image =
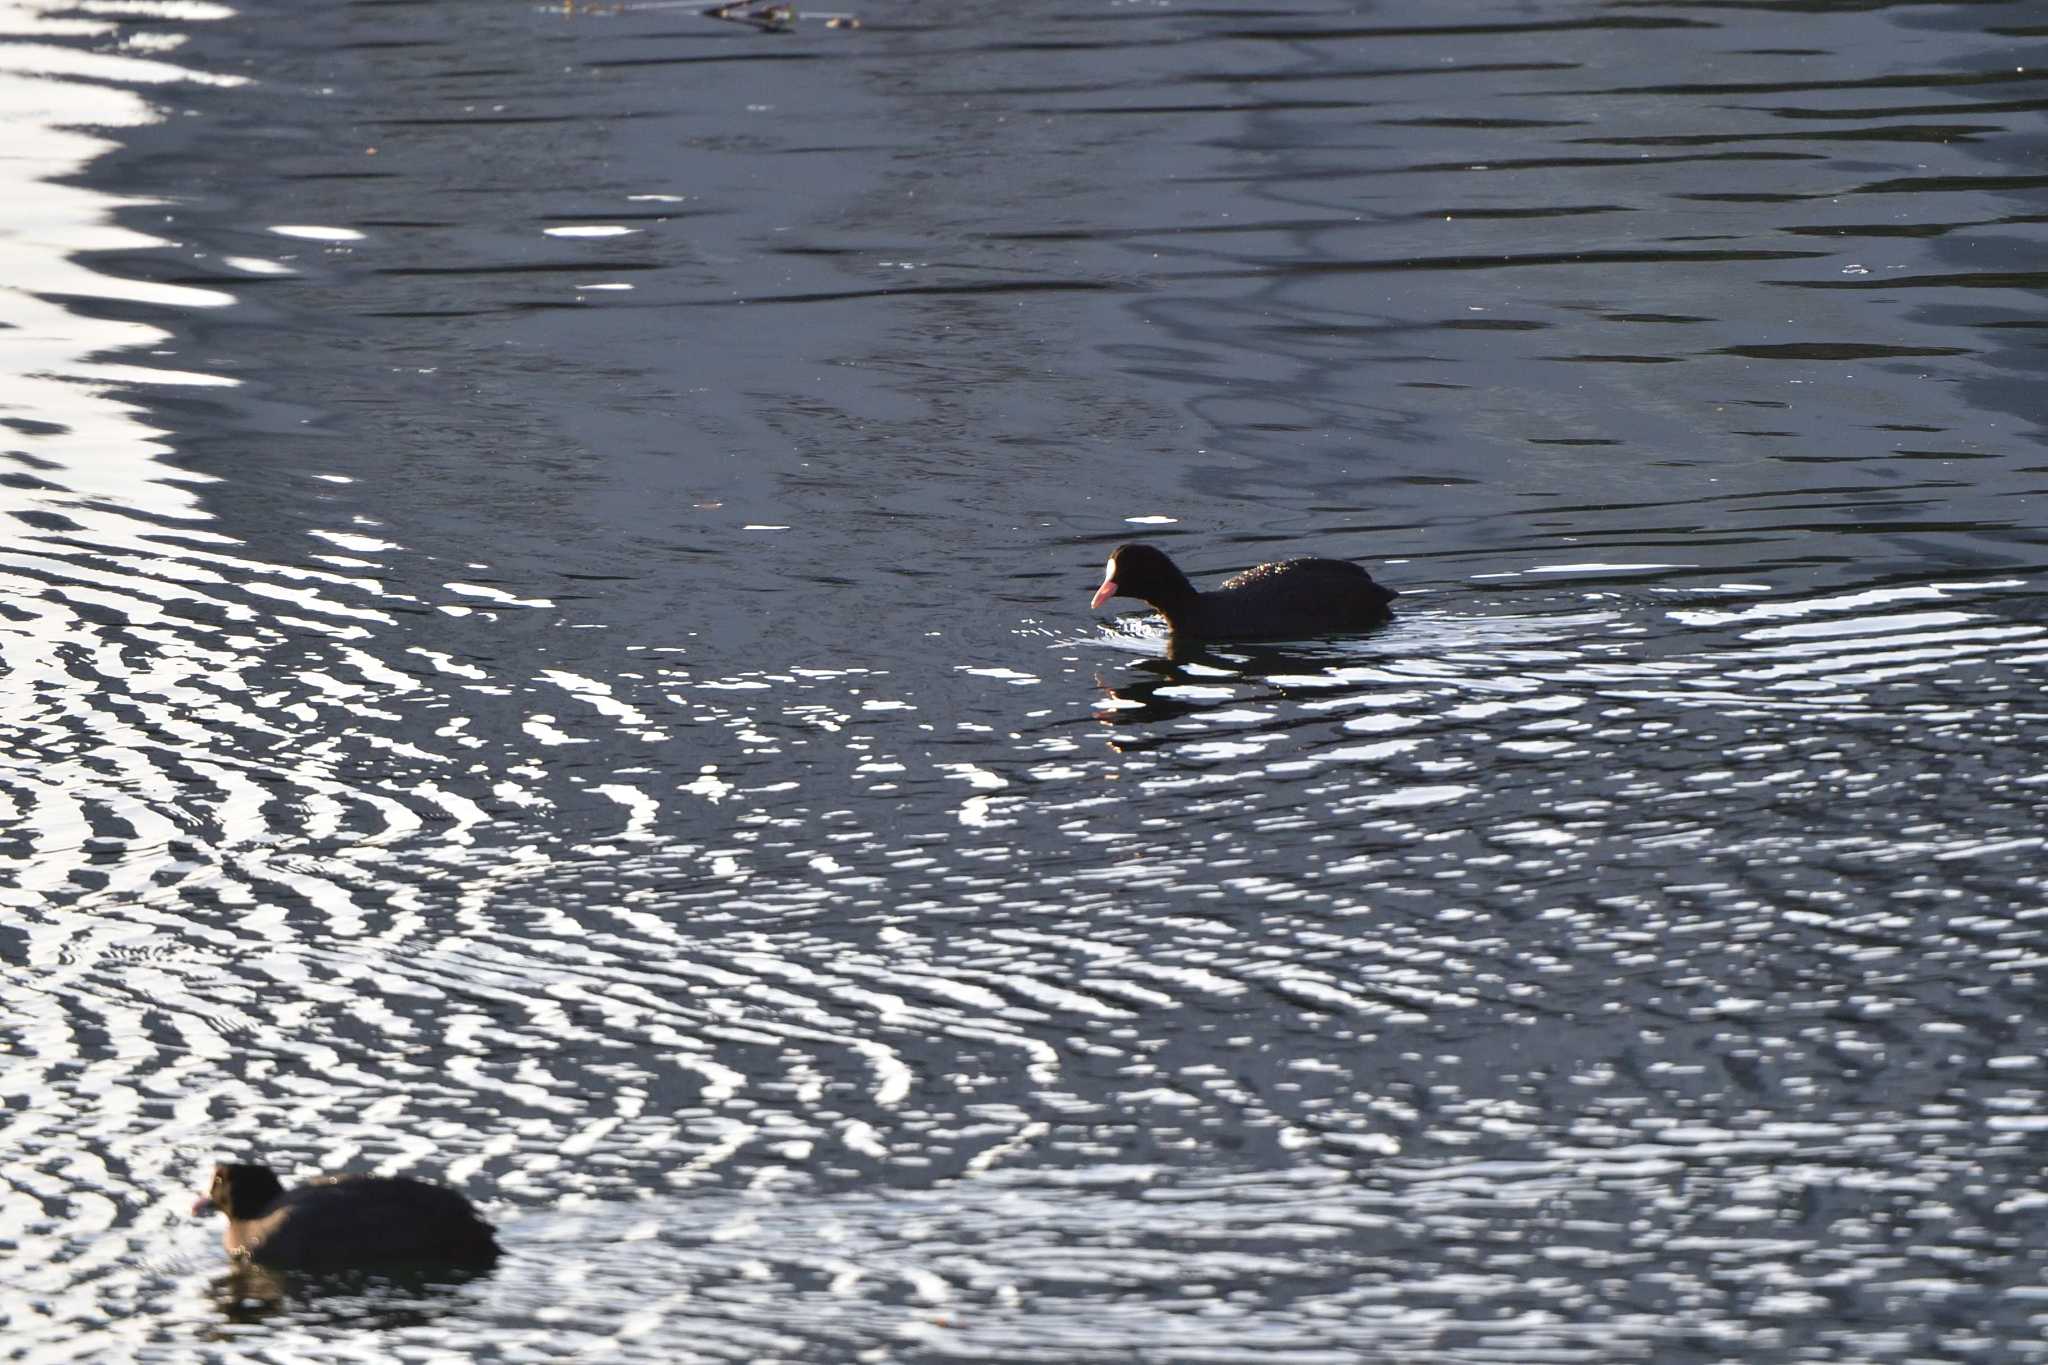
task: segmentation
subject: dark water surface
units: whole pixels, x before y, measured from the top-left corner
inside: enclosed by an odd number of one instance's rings
[[[19,2],[0,41],[1,176],[0,949],[8,966],[0,1122],[0,1331],[22,1360],[2048,1361],[2048,897],[2043,396],[2048,25],[2038,4],[882,4],[857,28],[764,33],[671,4]],[[476,1280],[235,1281],[188,1194],[218,1155],[448,1179],[482,1202],[509,1255]],[[1156,626],[1086,610],[1108,547],[1142,534],[1206,577],[1299,549],[1360,559],[1404,594],[1395,624],[1367,638],[1167,656]]]

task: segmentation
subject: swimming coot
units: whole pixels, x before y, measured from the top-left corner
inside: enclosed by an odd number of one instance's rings
[[[192,1205],[195,1216],[220,1210],[228,1219],[223,1241],[232,1255],[266,1266],[288,1269],[338,1268],[384,1262],[427,1261],[476,1265],[493,1263],[499,1250],[491,1231],[462,1195],[444,1187],[404,1177],[342,1176],[313,1180],[287,1192],[270,1168],[257,1164],[216,1165],[207,1194]]]
[[[1364,569],[1348,561],[1304,557],[1263,564],[1238,574],[1210,592],[1199,592],[1164,552],[1146,543],[1120,545],[1108,558],[1104,580],[1090,602],[1097,609],[1114,596],[1134,597],[1149,604],[1164,616],[1176,637],[1217,640],[1291,639],[1368,629],[1388,622],[1394,592],[1376,583]]]

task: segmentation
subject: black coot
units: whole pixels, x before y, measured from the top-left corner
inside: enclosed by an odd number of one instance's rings
[[[393,1262],[432,1262],[489,1265],[499,1252],[491,1230],[462,1195],[444,1187],[404,1177],[341,1176],[315,1180],[286,1191],[270,1168],[255,1164],[223,1164],[215,1167],[209,1189],[193,1206],[194,1215],[220,1211],[228,1218],[223,1240],[230,1254],[262,1265],[285,1269],[329,1269]]]
[[[1220,640],[1292,639],[1364,630],[1387,623],[1394,592],[1376,583],[1365,569],[1347,561],[1305,557],[1263,564],[1232,577],[1214,590],[1200,593],[1164,552],[1149,544],[1120,545],[1109,557],[1103,582],[1090,602],[1096,608],[1116,595],[1142,599],[1163,615],[1177,638]]]

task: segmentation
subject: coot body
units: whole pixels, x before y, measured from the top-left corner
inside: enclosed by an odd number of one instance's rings
[[[1212,591],[1198,592],[1168,556],[1154,546],[1134,543],[1117,547],[1107,562],[1104,579],[1090,603],[1097,608],[1113,596],[1130,596],[1146,602],[1165,617],[1175,637],[1212,640],[1296,639],[1370,629],[1388,622],[1395,593],[1374,581],[1366,570],[1348,561],[1304,557],[1263,564],[1232,577]]]
[[[341,1176],[310,1181],[287,1192],[269,1167],[251,1164],[225,1164],[215,1167],[208,1193],[193,1205],[194,1214],[222,1211],[228,1219],[223,1241],[231,1255],[267,1266],[286,1269],[327,1269],[393,1262],[433,1262],[487,1265],[495,1260],[499,1250],[491,1230],[462,1195],[444,1187],[404,1177]]]

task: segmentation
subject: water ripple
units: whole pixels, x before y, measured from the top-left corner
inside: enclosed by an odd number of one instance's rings
[[[2040,464],[1998,367],[2024,376],[2027,318],[1957,301],[2030,283],[2026,168],[2010,162],[2010,34],[1913,28],[1915,70],[1897,70],[1902,12],[1799,9],[1359,25],[1354,17],[1128,7],[799,34],[740,33],[673,6],[361,9],[270,25],[209,5],[28,12],[1,52],[35,230],[8,237],[34,292],[0,293],[0,505],[18,532],[0,550],[0,940],[8,967],[0,1219],[17,1272],[0,1305],[24,1359],[548,1355],[1054,1360],[1923,1359],[1974,1353],[2037,1361],[2038,1196],[2020,1178],[2043,1132],[2042,683]],[[464,1186],[503,1230],[506,1263],[479,1279],[224,1275],[216,1238],[176,1198],[210,1159],[246,1153],[288,1171],[415,1170]],[[1090,620],[1088,570],[1134,524],[1217,573],[1305,544],[1367,559],[1404,593],[1395,622],[1361,639],[1190,649],[1140,615]],[[121,152],[88,126],[137,138],[126,199],[85,188],[80,170]],[[1871,221],[1870,203],[1941,204],[1940,221]],[[254,87],[186,50],[247,56]],[[1938,87],[1953,107],[1869,101]]]

